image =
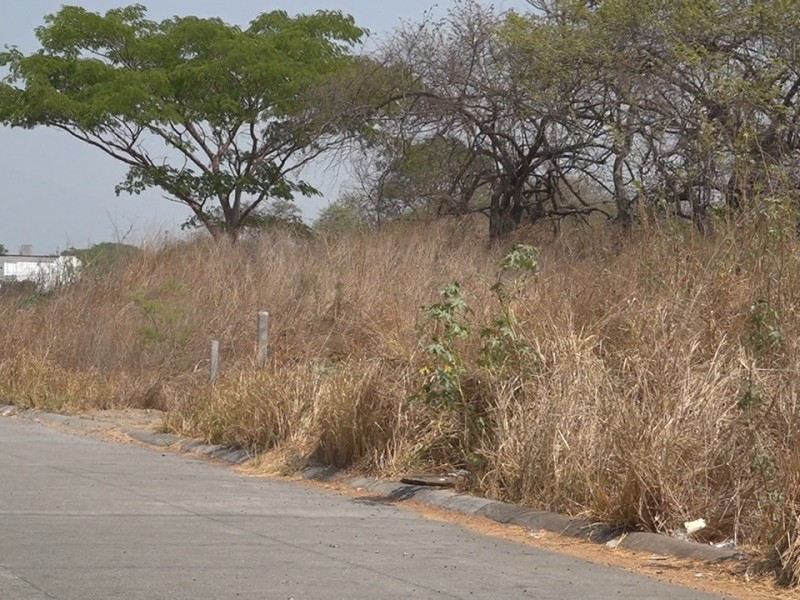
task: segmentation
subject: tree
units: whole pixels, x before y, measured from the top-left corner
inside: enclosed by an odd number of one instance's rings
[[[122,260],[126,260],[136,256],[141,250],[137,247],[129,244],[114,242],[102,242],[86,248],[70,248],[60,253],[61,256],[73,256],[79,259],[82,263],[86,265],[98,263],[112,263]]]
[[[377,227],[399,218],[453,216],[464,215],[486,207],[489,201],[485,192],[488,188],[483,174],[488,165],[480,156],[470,150],[460,139],[443,135],[432,137],[402,132],[374,136],[371,142],[353,162],[353,177],[346,190],[346,203],[356,207],[365,222]]]
[[[367,229],[370,224],[367,217],[364,213],[362,199],[351,194],[345,193],[334,202],[323,208],[314,223],[314,231],[327,236],[337,236]]]
[[[303,222],[300,209],[292,199],[282,198],[276,198],[267,203],[263,203],[256,209],[250,212],[241,222],[237,230],[237,236],[240,237],[245,234],[252,236],[257,236],[263,232],[274,230],[281,230],[307,237],[311,232],[311,228]],[[202,223],[194,215],[182,225],[182,229],[193,229],[202,227]],[[209,216],[218,221],[224,221],[224,214],[221,208],[215,206],[208,209]]]
[[[348,15],[323,11],[291,18],[283,10],[261,14],[245,30],[212,18],[176,17],[159,22],[148,20],[142,4],[96,14],[74,6],[65,6],[35,31],[43,48],[27,56],[14,47],[0,54],[0,64],[10,70],[0,89],[0,123],[27,128],[46,126],[62,130],[129,166],[127,175],[116,191],[137,194],[149,188],[160,188],[170,199],[186,205],[194,213],[190,220],[205,228],[216,238],[226,234],[235,239],[268,200],[292,200],[296,194],[312,195],[318,192],[298,175],[302,168],[340,140],[347,126],[311,93],[351,62],[350,49],[365,34]]]
[[[86,248],[70,248],[61,252],[59,256],[66,257],[71,256],[77,258],[80,262],[81,268],[90,268],[92,273],[102,276],[112,271],[118,264],[133,260],[136,256],[142,252],[140,248],[132,245],[118,242],[102,242]]]
[[[6,255],[8,253],[6,247],[2,244],[0,244],[0,256]]]
[[[609,150],[605,160],[599,162],[594,177],[614,195],[620,220],[631,222],[631,202],[645,200],[651,209],[666,207],[673,213],[691,220],[700,231],[709,231],[709,208],[718,207],[738,215],[759,196],[797,197],[798,188],[800,127],[800,64],[797,59],[795,30],[800,14],[800,3],[777,0],[597,0],[530,0],[537,11],[515,22],[508,35],[530,63],[540,67],[529,87],[538,88],[546,71],[566,79],[578,72],[589,103],[577,107],[565,94],[562,112],[574,115],[575,127],[595,131],[599,147]]]
[[[566,129],[585,132],[588,143],[578,151],[593,153],[593,159],[583,161],[577,178],[590,181],[592,188],[602,190],[613,198],[616,210],[616,220],[626,231],[632,224],[630,185],[633,179],[629,170],[636,126],[633,121],[639,107],[641,91],[635,79],[630,76],[640,58],[629,44],[629,39],[636,36],[637,10],[619,11],[629,17],[628,22],[608,26],[598,14],[598,2],[531,0],[537,12],[525,17],[515,15],[506,22],[501,35],[514,47],[518,64],[525,65],[528,76],[523,84],[532,94],[546,94],[550,112],[557,115]]]
[[[384,52],[386,64],[403,65],[394,69],[405,74],[404,87],[386,100],[386,120],[394,119],[407,156],[405,160],[390,162],[389,181],[410,187],[402,169],[417,165],[428,150],[446,146],[440,154],[447,157],[438,173],[445,175],[435,192],[452,197],[448,205],[488,215],[490,239],[502,238],[525,222],[602,211],[601,207],[586,201],[578,193],[564,193],[574,173],[597,160],[588,150],[595,140],[589,131],[567,127],[574,122],[555,105],[549,89],[532,94],[530,67],[520,59],[518,48],[501,35],[508,14],[498,14],[469,0],[452,9],[445,21],[410,27],[397,33]]]

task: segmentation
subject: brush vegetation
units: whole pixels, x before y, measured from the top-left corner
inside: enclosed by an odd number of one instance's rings
[[[339,12],[292,18],[280,12],[262,14],[245,30],[214,19],[178,18],[153,23],[139,5],[98,15],[66,6],[37,30],[42,48],[27,56],[11,46],[0,57],[11,74],[0,86],[0,123],[22,127],[47,126],[66,131],[132,167],[118,192],[158,188],[193,211],[187,226],[204,226],[213,237],[155,247],[89,263],[79,283],[42,298],[21,285],[0,290],[0,399],[49,410],[72,411],[121,406],[163,409],[171,431],[282,458],[289,471],[314,461],[386,476],[413,471],[465,469],[472,492],[637,529],[668,533],[701,516],[709,522],[699,541],[728,540],[758,549],[783,584],[800,584],[800,447],[798,440],[800,244],[797,238],[797,175],[800,171],[800,57],[796,42],[800,3],[769,0],[680,2],[532,0],[528,13],[499,12],[472,1],[458,2],[443,19],[406,24],[361,57],[349,52],[365,32]],[[353,165],[355,179],[313,232],[297,220],[291,199],[315,192],[298,170],[324,157]],[[272,313],[269,366],[255,369],[255,318],[260,309]],[[148,154],[143,132],[153,133],[187,160],[170,167]],[[602,215],[613,222],[547,236],[537,229],[573,217],[589,224]],[[219,340],[223,368],[214,386],[209,383],[209,343]],[[488,216],[488,233],[469,220]]]
[[[491,497],[656,532],[670,532],[700,515],[710,522],[702,541],[733,540],[762,550],[785,584],[797,583],[800,572],[800,454],[798,443],[798,341],[800,337],[800,247],[787,213],[772,209],[740,226],[720,224],[714,237],[701,236],[680,224],[649,227],[622,243],[614,233],[571,231],[547,242],[527,231],[529,245],[487,247],[470,222],[400,223],[378,232],[298,239],[280,233],[234,244],[199,239],[145,250],[117,262],[112,270],[87,270],[80,282],[46,298],[11,294],[0,300],[0,397],[20,405],[62,412],[111,407],[160,408],[171,431],[284,457],[287,470],[315,461],[386,476],[417,470],[467,469],[471,490]],[[270,366],[254,369],[256,311],[271,311]],[[220,340],[223,367],[215,386],[208,382],[208,340]]]
[[[401,223],[382,231],[329,238],[265,238],[235,244],[196,240],[149,249],[116,263],[113,270],[86,271],[81,282],[49,297],[9,295],[0,302],[0,396],[19,405],[59,411],[115,407],[160,408],[170,431],[285,457],[287,470],[315,461],[387,476],[415,470],[467,469],[471,491],[526,505],[592,517],[624,527],[667,532],[700,515],[710,522],[703,541],[732,540],[763,549],[786,583],[796,583],[800,561],[800,455],[797,394],[800,287],[800,247],[784,213],[763,213],[755,227],[720,226],[714,237],[703,237],[679,224],[651,229],[628,241],[574,231],[534,248],[530,245],[488,248],[469,223]],[[266,309],[272,314],[270,365],[255,370],[255,312]],[[220,340],[223,368],[215,386],[208,383],[208,340]]]

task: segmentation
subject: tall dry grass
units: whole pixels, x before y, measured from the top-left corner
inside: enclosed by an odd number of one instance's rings
[[[91,406],[146,406],[166,409],[170,428],[215,442],[283,452],[295,466],[313,460],[388,475],[415,469],[468,469],[472,489],[498,498],[593,517],[627,527],[668,532],[701,515],[711,526],[702,533],[709,542],[728,538],[766,550],[785,584],[800,581],[800,448],[798,444],[798,355],[800,295],[800,245],[782,215],[767,212],[747,226],[721,225],[714,238],[700,238],[678,225],[646,230],[622,244],[601,233],[571,232],[554,241],[538,241],[542,251],[538,275],[500,271],[497,264],[508,248],[488,248],[468,224],[406,224],[381,233],[357,234],[337,240],[269,238],[232,245],[199,240],[148,250],[101,277],[88,272],[79,284],[37,302],[15,299],[0,303],[0,397],[50,409],[78,410]],[[270,366],[258,372],[253,366],[256,311],[269,310],[272,316]],[[446,303],[438,291],[457,281],[466,307],[449,306],[451,322],[423,308]],[[220,340],[223,368],[216,386],[207,383],[208,341]]]

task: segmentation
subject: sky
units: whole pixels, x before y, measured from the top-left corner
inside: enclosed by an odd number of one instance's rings
[[[52,254],[70,248],[80,248],[103,242],[122,242],[135,244],[181,235],[180,226],[190,215],[189,208],[166,199],[155,189],[138,196],[115,195],[114,188],[124,177],[125,167],[99,151],[73,139],[67,133],[41,128],[31,130],[13,129],[0,126],[0,243],[11,253],[17,253],[22,244],[31,244],[35,254]],[[148,6],[148,19],[161,20],[176,15],[218,17],[227,22],[244,26],[260,13],[278,9],[293,13],[307,13],[322,9],[337,10],[353,15],[358,25],[370,30],[372,39],[380,38],[402,23],[418,21],[430,10],[435,15],[444,13],[452,0],[331,0],[276,0],[261,3],[244,0],[213,1],[209,0],[120,0],[116,1],[98,0],[27,0],[23,2],[5,2],[0,20],[0,46],[16,46],[26,54],[39,48],[33,30],[43,23],[43,17],[58,11],[62,4],[75,4],[102,14],[111,8],[137,3]],[[323,197],[297,200],[306,219],[312,221],[320,209],[337,198],[341,186],[346,184],[346,171],[319,169],[304,176],[322,191]],[[497,0],[491,3],[498,9],[530,9],[525,0]]]

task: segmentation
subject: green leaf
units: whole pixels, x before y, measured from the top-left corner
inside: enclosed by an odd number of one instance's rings
[[[273,199],[292,200],[297,194],[312,195],[318,191],[297,176],[302,166],[344,135],[349,126],[318,102],[314,90],[352,64],[351,49],[365,33],[349,16],[331,10],[291,17],[281,10],[258,15],[246,29],[213,18],[175,17],[159,22],[147,19],[144,5],[134,5],[98,14],[76,6],[64,6],[35,31],[42,48],[28,56],[13,47],[0,53],[0,64],[10,72],[0,87],[0,123],[20,127],[46,126],[63,130],[129,166],[128,175],[115,191],[137,194],[154,187],[191,208],[196,220],[213,232],[226,231],[235,237],[261,205]]]

